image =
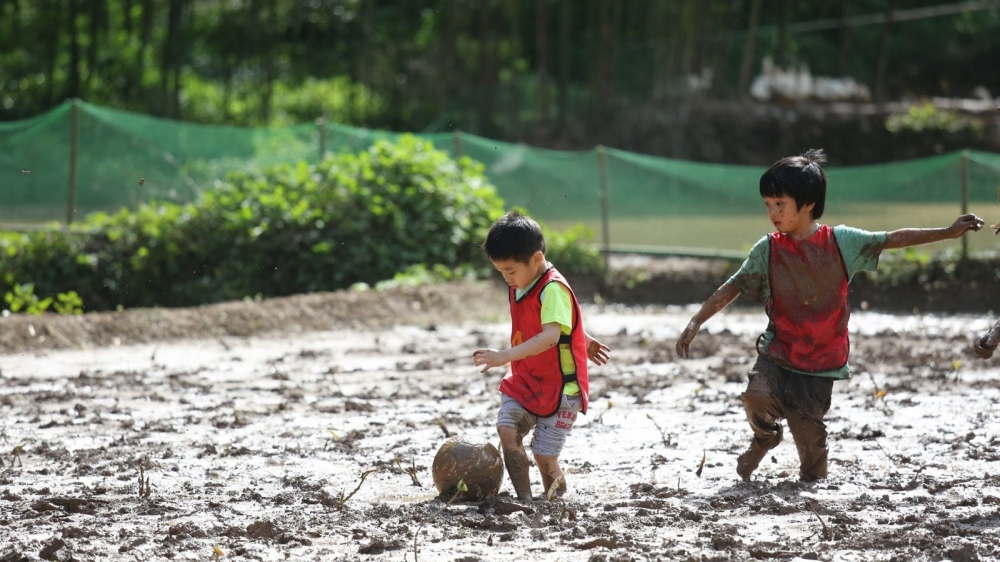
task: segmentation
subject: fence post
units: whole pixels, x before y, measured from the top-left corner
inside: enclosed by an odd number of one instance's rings
[[[319,138],[319,161],[321,162],[325,158],[326,148],[326,127],[325,125],[326,121],[325,116],[321,116],[316,121]]]
[[[605,271],[609,269],[610,242],[609,221],[609,203],[607,179],[606,152],[604,145],[598,145],[597,149],[599,160],[600,196],[602,224],[602,236],[603,254],[605,265]]]
[[[77,178],[77,168],[79,137],[79,100],[74,98],[71,103],[71,141],[70,152],[69,191],[67,205],[67,212],[66,225],[68,228],[73,221],[75,213],[75,202]]]
[[[961,156],[961,214],[965,215],[968,211],[968,150],[963,150]],[[968,259],[968,236],[966,232],[962,237],[961,244],[961,260],[964,261]]]
[[[456,128],[453,132],[454,155],[456,160],[462,158],[464,155],[464,149],[463,145],[460,131]]]

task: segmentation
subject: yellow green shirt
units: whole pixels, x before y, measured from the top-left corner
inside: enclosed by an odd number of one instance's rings
[[[545,286],[540,294],[541,306],[541,324],[559,323],[563,335],[571,335],[573,320],[573,308],[571,295],[569,291],[562,283],[554,282]],[[576,372],[575,360],[572,353],[571,344],[559,344],[560,359],[563,373],[572,374]],[[579,385],[575,382],[565,384],[564,395],[578,395],[580,391]],[[536,278],[524,291],[516,290],[516,297],[520,298],[534,286],[538,279]]]

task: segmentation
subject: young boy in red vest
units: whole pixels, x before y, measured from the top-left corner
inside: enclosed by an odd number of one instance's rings
[[[579,411],[586,413],[588,402],[587,358],[599,365],[607,363],[609,348],[588,335],[585,330],[578,301],[566,280],[545,258],[545,242],[539,224],[513,210],[491,225],[483,249],[509,286],[509,299],[512,322],[511,348],[505,350],[479,349],[473,353],[474,364],[484,371],[510,363],[510,371],[500,382],[501,404],[496,425],[503,449],[505,465],[519,501],[531,503],[532,499],[529,478],[529,462],[523,446],[524,436],[533,428],[531,447],[546,493],[555,485],[555,493],[561,494],[566,490],[565,477],[557,460]]]
[[[755,244],[741,268],[702,305],[680,336],[675,348],[680,357],[689,357],[689,346],[703,324],[741,294],[754,302],[764,304],[770,323],[757,341],[758,359],[750,371],[748,385],[741,397],[753,435],[749,448],[737,460],[737,473],[747,481],[764,456],[782,440],[782,428],[777,420],[785,418],[800,457],[800,479],[807,483],[827,476],[827,430],[823,419],[830,406],[833,381],[849,378],[848,302],[846,289],[855,272],[875,269],[881,251],[956,238],[970,230],[978,230],[984,222],[973,214],[962,215],[947,228],[904,229],[887,232],[869,232],[841,225],[833,228],[815,222],[823,216],[827,182],[822,166],[826,160],[822,150],[811,150],[801,156],[787,157],[776,162],[761,176],[759,189],[775,231]]]

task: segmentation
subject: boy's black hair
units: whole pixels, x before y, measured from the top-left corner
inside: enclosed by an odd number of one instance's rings
[[[518,262],[527,264],[535,253],[540,251],[544,253],[546,248],[544,237],[538,223],[517,211],[513,210],[493,223],[488,232],[486,240],[481,247],[491,261],[513,260]]]
[[[759,188],[761,197],[779,197],[787,195],[795,199],[798,209],[815,202],[812,212],[812,218],[817,221],[824,213],[827,181],[822,165],[826,163],[826,155],[822,149],[810,149],[801,155],[782,158],[776,162],[761,176]]]

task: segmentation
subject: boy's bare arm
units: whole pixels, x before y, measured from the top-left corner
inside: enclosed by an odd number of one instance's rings
[[[507,350],[481,349],[475,351],[473,357],[475,365],[482,368],[481,372],[486,372],[489,368],[499,367],[511,362],[536,355],[556,345],[561,334],[561,326],[557,323],[548,323],[543,325],[541,332],[528,340]]]
[[[983,226],[984,221],[974,214],[966,214],[960,216],[951,226],[944,228],[908,228],[887,232],[885,249],[902,248],[957,238],[970,230],[977,231]]]
[[[703,323],[720,311],[739,296],[740,292],[737,287],[727,282],[718,288],[703,304],[699,310],[693,317],[682,333],[676,344],[676,351],[679,357],[688,358],[690,345]]]

